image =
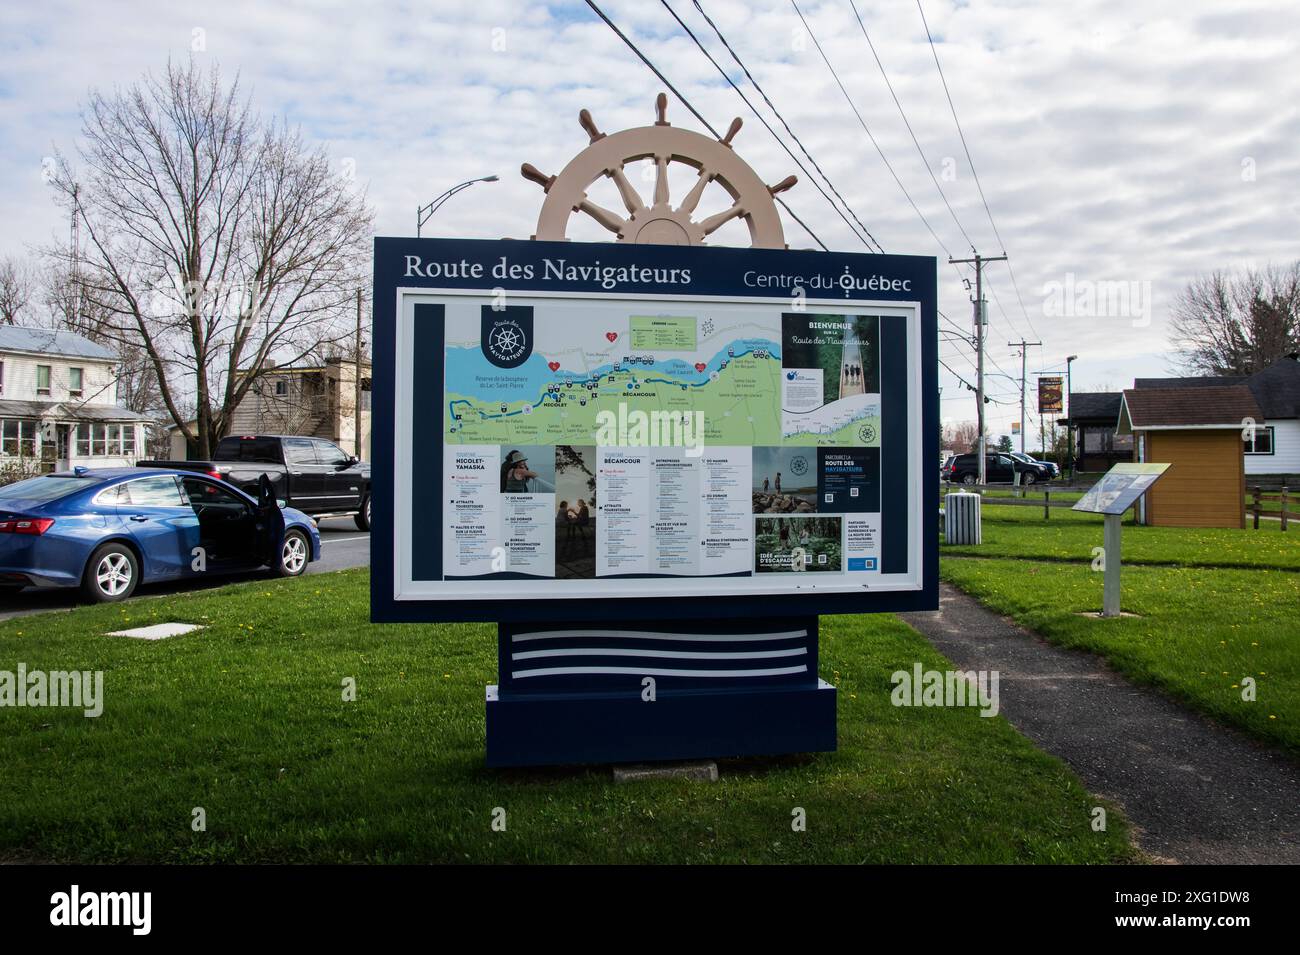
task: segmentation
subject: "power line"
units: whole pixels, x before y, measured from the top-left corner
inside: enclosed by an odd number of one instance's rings
[[[850,6],[881,74],[920,157],[954,222],[969,246],[973,251],[975,246],[954,211],[918,139],[899,99],[853,0],[849,0]]]
[[[924,12],[921,0],[916,0],[927,38],[946,98],[980,197],[996,240],[1005,255],[1006,245],[1001,236],[996,224],[977,172],[950,92]],[[1039,337],[1023,301],[1009,258],[1007,264],[1009,274],[1021,308],[1031,332],[1035,337]]]
[[[874,243],[876,250],[883,253],[883,248],[848,204],[812,156],[741,60],[713,21],[704,11],[697,0],[693,0],[695,6],[782,125],[791,138],[855,221],[863,234],[859,233],[840,210],[761,114],[667,1],[659,0],[664,7],[676,21],[729,85],[735,90],[742,100],[818,189],[849,227],[850,231],[870,249]]]
[[[963,385],[972,391],[979,391],[959,374],[940,358],[939,363]],[[1011,404],[1010,402],[998,400],[985,394],[985,403],[990,403],[1000,405],[1006,405]]]
[[[817,50],[870,141],[911,206],[935,240],[950,259],[951,253],[914,201],[876,140],[829,60],[795,0],[791,0],[792,5],[812,40]]]
[[[597,5],[593,0],[586,0],[587,4],[600,18],[654,74],[701,124],[717,139],[721,139],[719,133],[650,60]],[[781,196],[774,196],[776,200],[791,216],[817,243],[825,251],[830,251],[825,243],[795,214]],[[818,186],[814,179],[813,184]]]

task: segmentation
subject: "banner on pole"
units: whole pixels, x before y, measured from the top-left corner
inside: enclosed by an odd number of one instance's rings
[[[1063,377],[1039,377],[1038,382],[1038,410],[1040,414],[1060,414],[1063,410]]]

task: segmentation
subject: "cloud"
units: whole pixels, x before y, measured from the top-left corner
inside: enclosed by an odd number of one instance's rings
[[[1029,371],[1057,367],[1073,353],[1076,385],[1127,384],[1114,370],[1166,353],[1166,305],[1189,277],[1226,264],[1293,260],[1299,203],[1300,74],[1296,70],[1292,3],[1258,3],[1230,12],[1204,0],[1085,0],[1075,3],[923,1],[987,200],[1012,260],[1027,318],[1004,265],[990,265],[990,369],[1019,377],[1005,342],[1023,336],[1046,343],[1030,355]],[[555,173],[586,141],[575,114],[586,106],[606,131],[648,123],[660,84],[583,3],[440,0],[432,4],[315,2],[136,3],[129,8],[55,2],[8,6],[0,59],[0,254],[22,250],[68,228],[40,182],[41,158],[75,145],[86,89],[131,84],[143,71],[192,54],[240,77],[261,111],[299,125],[337,160],[351,159],[375,206],[380,234],[411,234],[416,207],[461,180],[496,172],[502,182],[477,186],[450,201],[433,224],[438,234],[528,237],[542,193],[517,175],[521,161]],[[888,251],[938,255],[942,308],[959,326],[970,328],[970,304],[959,277],[868,141],[787,0],[700,0],[825,172]],[[855,2],[935,175],[948,165],[956,179],[940,180],[958,222],[983,253],[1001,253],[977,191],[914,4]],[[899,116],[846,0],[800,0],[800,8],[907,191],[952,255],[970,251]],[[719,129],[737,114],[746,120],[736,149],[771,183],[797,168],[658,2],[608,0],[601,5]],[[1043,288],[1069,275],[1092,281],[1150,282],[1156,312],[1144,327],[1119,318],[1057,320],[1042,313]],[[833,249],[863,249],[802,173],[789,203]],[[759,99],[689,0],[669,1],[755,103]],[[944,372],[944,417],[973,418],[973,400]],[[944,344],[940,352],[964,377],[974,374],[959,345]],[[990,406],[994,430],[1007,430],[1019,407]],[[989,389],[1000,400],[1019,401],[1008,378],[994,378]],[[669,119],[696,129],[699,125],[674,101]],[[792,221],[786,229],[793,246],[813,245]],[[583,238],[605,235],[587,225]]]

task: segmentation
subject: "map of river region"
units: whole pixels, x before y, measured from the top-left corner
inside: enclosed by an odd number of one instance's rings
[[[864,346],[853,325],[818,339],[815,358],[825,369],[789,369],[783,361],[784,342],[806,340],[790,333],[807,327],[806,316],[783,316],[779,308],[723,303],[657,310],[645,303],[591,302],[568,300],[496,309],[478,305],[449,306],[446,316],[444,438],[449,445],[555,445],[595,443],[602,422],[640,417],[638,411],[662,422],[697,411],[703,446],[879,446],[879,387],[861,375]],[[825,387],[805,387],[809,375],[828,380]],[[789,395],[798,407],[783,404]]]

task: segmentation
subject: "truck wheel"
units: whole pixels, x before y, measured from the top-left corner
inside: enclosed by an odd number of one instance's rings
[[[88,562],[83,576],[82,592],[89,601],[97,603],[107,603],[125,600],[134,592],[139,579],[139,567],[134,553],[122,543],[108,543],[97,549]]]
[[[306,535],[299,529],[290,529],[285,535],[281,545],[277,561],[273,569],[276,575],[282,577],[297,577],[304,573],[310,560],[311,548]]]
[[[369,531],[371,528],[371,497],[368,493],[363,500],[359,512],[353,517],[357,528],[363,531]]]

